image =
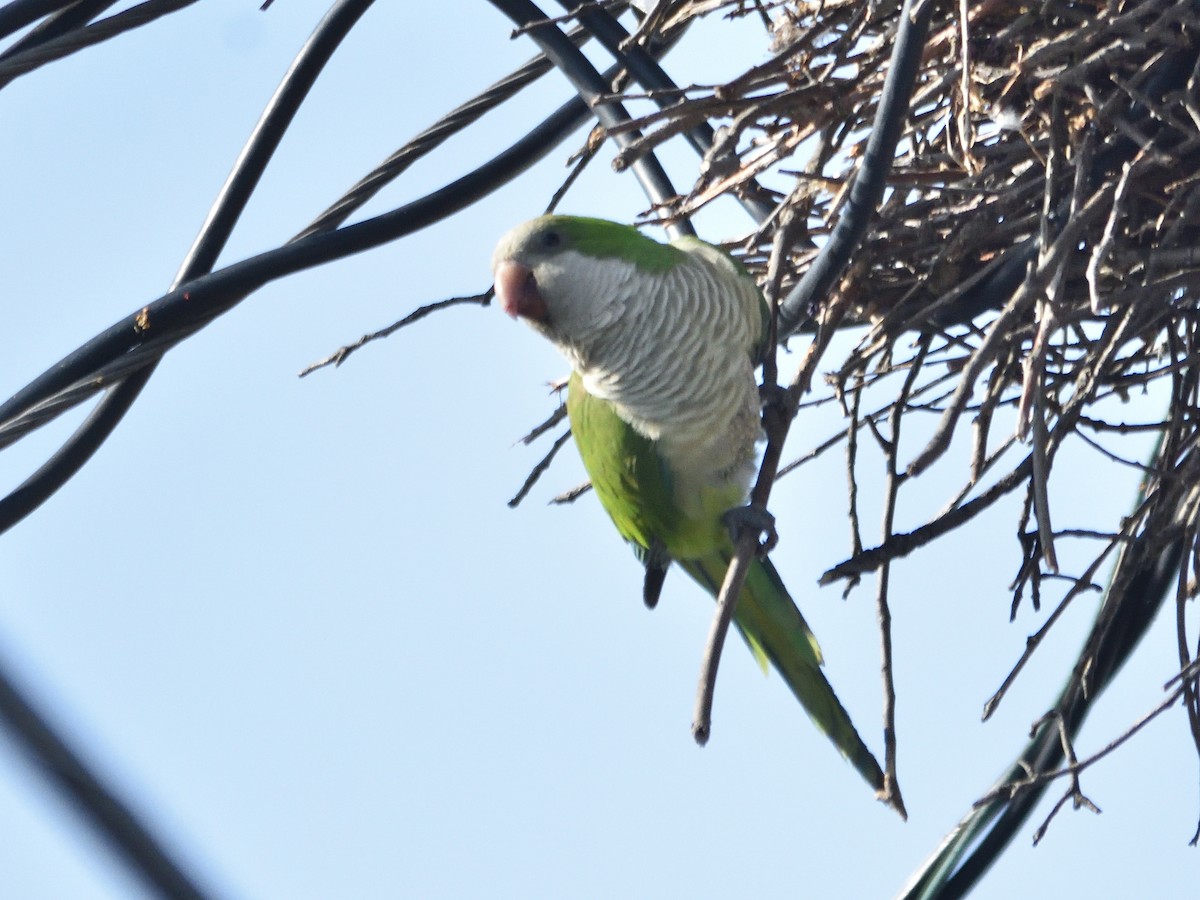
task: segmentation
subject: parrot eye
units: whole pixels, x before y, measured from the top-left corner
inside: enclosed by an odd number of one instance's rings
[[[545,249],[554,249],[560,247],[563,242],[563,236],[558,230],[546,230],[540,234],[540,242]]]

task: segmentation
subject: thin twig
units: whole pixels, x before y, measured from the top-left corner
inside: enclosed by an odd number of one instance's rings
[[[1008,337],[1008,329],[1013,321],[1024,314],[1029,306],[1040,294],[1049,278],[1058,268],[1064,256],[1074,250],[1082,230],[1101,211],[1115,189],[1110,185],[1105,185],[1097,190],[1073,219],[1066,224],[1052,246],[1039,261],[1037,266],[991,327],[987,336],[965,367],[950,407],[923,451],[909,464],[908,473],[917,476],[946,451],[959,418],[974,388],[974,384],[986,365],[990,363],[998,351],[1002,340]]]
[[[453,306],[467,304],[488,305],[494,294],[493,288],[485,292],[474,295],[451,298],[422,306],[406,316],[381,330],[364,335],[354,343],[343,346],[327,357],[309,365],[299,372],[299,377],[303,378],[317,370],[330,365],[338,367],[353,353],[367,344],[384,338],[434,312]]]
[[[1060,715],[1050,714],[1055,719],[1066,764],[1066,768],[1070,773],[1070,786],[1068,790],[1052,809],[1046,818],[1033,834],[1032,843],[1036,846],[1044,836],[1051,822],[1068,799],[1072,800],[1075,810],[1084,807],[1097,814],[1102,812],[1082,791],[1079,777],[1080,769],[1071,738],[1064,721]]]
[[[885,751],[884,798],[901,813],[902,817],[907,818],[897,778],[896,701],[891,625],[892,621],[888,597],[891,569],[890,559],[881,566],[877,578],[876,606],[881,645],[881,671],[884,697],[883,710]],[[886,458],[886,477],[882,531],[882,541],[885,545],[893,535],[897,500],[900,487],[907,477],[899,471],[898,461],[901,427],[905,408],[929,345],[930,337],[926,335],[920,342],[917,356],[907,374],[889,420],[890,436],[886,441],[880,440]]]
[[[1051,520],[1048,484],[1049,472],[1048,448],[1049,434],[1045,419],[1046,414],[1043,394],[1039,386],[1036,390],[1032,422],[1032,474],[1031,478],[1032,504],[1039,536],[1039,542],[1042,558],[1051,573],[1057,573],[1059,569],[1054,543],[1054,532]]]
[[[1110,741],[1102,748],[1090,756],[1052,771],[1028,773],[1027,777],[998,786],[975,801],[975,807],[984,806],[998,799],[1011,797],[1034,786],[1061,778],[1075,776],[1106,757],[1127,742],[1153,720],[1179,702],[1184,693],[1183,682],[1195,682],[1200,661],[1193,663],[1190,669],[1176,674],[1164,685],[1164,689],[1176,682],[1180,683],[1164,700],[1138,719],[1120,735]]]
[[[698,687],[692,730],[695,741],[702,746],[706,744],[711,734],[712,711],[718,668],[725,640],[736,609],[736,604],[749,571],[749,567],[758,550],[759,536],[747,529],[739,536],[732,561],[726,573],[717,597],[717,611],[714,615],[706,641],[701,663],[701,675]]]
[[[886,562],[906,555],[971,520],[1021,484],[1029,475],[1032,459],[1027,456],[1024,461],[972,500],[948,510],[924,525],[910,532],[896,534],[884,544],[866,550],[825,571],[817,581],[822,585],[877,569]]]
[[[711,734],[711,721],[717,673],[724,644],[751,563],[760,550],[767,553],[774,542],[774,534],[769,535],[767,547],[759,548],[761,534],[744,527],[737,536],[734,553],[717,597],[717,604],[703,652],[692,726],[693,737],[703,746]],[[767,442],[757,480],[751,492],[750,503],[766,512],[772,485],[775,480],[790,423],[795,413],[795,397],[789,394],[782,400],[778,397],[777,370],[775,357],[778,313],[777,290],[782,273],[776,264],[769,283],[771,313],[763,359],[763,391],[767,399],[762,413]],[[779,260],[786,251],[790,238],[788,222],[784,219],[778,227],[773,254]]]
[[[514,508],[519,505],[550,465],[558,452],[571,436],[571,431],[567,430],[557,437],[549,450],[531,471],[518,491],[507,503],[510,508]]]
[[[590,481],[586,481],[554,497],[548,502],[553,505],[560,505],[572,503],[581,496],[593,489]]]
[[[982,717],[985,721],[990,718],[1024,666],[1075,597],[1087,590],[1109,554],[1124,542],[1129,542],[1150,508],[1148,501],[1144,501],[1125,519],[1122,531],[1107,544],[1067,592],[1054,610],[1038,630],[1027,638],[1025,647],[1021,656],[1005,678],[1000,687],[985,703]]]
[[[559,404],[547,419],[535,426],[518,441],[518,443],[528,446],[545,433],[564,420],[567,416],[567,409],[565,404]]]

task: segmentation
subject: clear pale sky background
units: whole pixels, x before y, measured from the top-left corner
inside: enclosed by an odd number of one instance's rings
[[[237,898],[420,897],[890,897],[1021,747],[1027,727],[1057,695],[1096,603],[1082,598],[988,724],[979,713],[1053,603],[1007,623],[1017,500],[895,567],[893,579],[900,771],[910,822],[881,807],[810,723],[777,677],[764,678],[739,642],[731,642],[721,670],[712,742],[698,750],[689,732],[693,692],[712,602],[677,572],[654,613],[641,607],[640,570],[591,496],[566,509],[545,502],[584,477],[570,447],[519,510],[505,505],[547,446],[514,443],[554,408],[545,383],[566,373],[554,349],[492,308],[447,310],[302,381],[300,368],[425,303],[488,288],[490,251],[502,231],[542,210],[582,134],[520,180],[456,218],[386,248],[275,283],[170,354],[122,426],[75,480],[0,542],[0,653],[34,695],[219,896]],[[8,395],[87,338],[165,290],[259,112],[326,3],[283,0],[262,14],[250,0],[207,2],[22,78],[0,92],[0,394]],[[316,86],[223,257],[224,264],[279,244],[407,138],[533,54],[487,2],[380,3],[366,15]],[[1196,871],[1197,761],[1178,710],[1087,774],[1083,786],[1104,815],[1064,810],[1039,848],[1030,848],[1031,822],[975,897],[1193,896]],[[843,458],[836,451],[782,481],[774,500],[783,541],[774,558],[825,647],[830,678],[873,746],[881,750],[877,637],[870,580],[843,602],[840,586],[818,589],[816,576],[849,554]],[[0,894],[18,898],[127,898],[140,888],[0,734]],[[570,94],[557,74],[410,172],[371,206],[378,212],[423,194],[494,154]],[[1172,623],[1163,617],[1082,733],[1080,753],[1096,750],[1160,700],[1160,686],[1176,669]],[[1073,447],[1055,472],[1057,526],[1111,524],[1132,500],[1136,479]],[[679,82],[721,80],[767,57],[760,27],[711,25],[692,34],[667,62]],[[632,177],[611,172],[606,151],[562,209],[631,221],[646,205]],[[80,419],[76,414],[0,455],[0,488],[18,484]],[[908,528],[948,499],[964,472],[961,452],[926,481],[927,509],[901,509]],[[801,419],[787,456],[798,456],[840,427],[831,412]],[[751,223],[731,205],[699,221],[711,240],[743,234]],[[864,481],[866,536],[876,535],[879,482]],[[691,182],[694,162],[682,148],[668,157],[680,185]],[[1152,397],[1118,412],[1131,422],[1158,415]]]

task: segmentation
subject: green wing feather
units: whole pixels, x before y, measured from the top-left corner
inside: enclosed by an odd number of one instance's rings
[[[738,485],[705,497],[701,515],[684,515],[674,503],[670,473],[652,442],[615,414],[612,404],[589,395],[576,373],[569,383],[568,411],[575,440],[597,496],[620,532],[642,559],[657,538],[669,555],[715,597],[734,550],[721,516],[744,501]],[[762,666],[772,663],[811,717],[874,789],[882,790],[884,780],[879,765],[857,732],[820,668],[823,659],[817,642],[769,560],[753,562],[736,609],[735,623]]]

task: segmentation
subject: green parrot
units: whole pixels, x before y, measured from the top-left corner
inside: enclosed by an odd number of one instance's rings
[[[759,392],[754,372],[767,332],[769,308],[751,276],[722,250],[689,236],[663,245],[628,225],[592,218],[548,215],[518,226],[501,239],[493,257],[495,295],[503,312],[523,320],[556,345],[572,365],[567,404],[572,433],[598,499],[646,567],[644,599],[652,607],[672,560],[713,595],[717,595],[735,548],[724,514],[747,503],[761,433]],[[817,725],[876,791],[883,791],[883,773],[821,671],[822,655],[816,640],[768,559],[754,560],[736,606],[735,623],[764,670],[772,663]]]

